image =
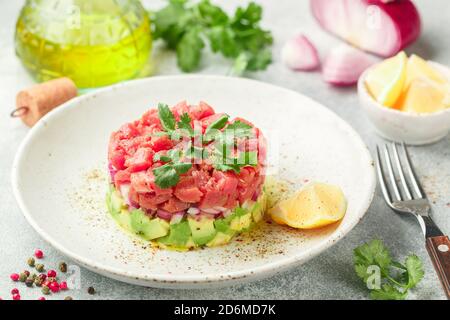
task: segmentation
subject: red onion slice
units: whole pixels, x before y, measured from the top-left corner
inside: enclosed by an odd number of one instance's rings
[[[393,56],[400,51],[413,42],[419,37],[421,29],[421,20],[418,12],[414,4],[409,0],[384,1],[382,0],[311,0],[311,6],[313,14],[321,26],[329,32],[345,40],[355,46],[372,53],[385,57]]]
[[[282,60],[286,66],[293,70],[308,71],[316,69],[320,66],[320,60],[317,51],[315,47],[306,36],[301,34],[296,36],[292,39],[287,42],[283,47],[281,55],[282,56]]]
[[[347,45],[342,45],[331,50],[324,62],[322,70],[323,77],[325,81],[334,85],[343,86],[353,85],[357,83],[360,75],[370,66],[376,62],[375,59],[364,52]]]

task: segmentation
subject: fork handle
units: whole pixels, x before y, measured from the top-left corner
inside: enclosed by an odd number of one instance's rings
[[[433,237],[428,237],[426,240],[426,246],[429,254],[440,280],[448,299],[450,299],[450,239],[446,236],[437,236]]]

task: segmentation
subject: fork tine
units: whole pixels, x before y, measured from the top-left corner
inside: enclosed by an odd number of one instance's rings
[[[402,145],[406,158],[406,165],[409,177],[413,186],[413,188],[416,194],[419,198],[424,198],[423,194],[424,194],[415,173],[411,163],[410,157],[408,151],[404,142],[403,141]]]
[[[387,166],[388,172],[391,182],[395,197],[397,201],[401,201],[402,200],[401,197],[397,184],[393,170],[390,156],[386,143],[384,146],[385,161]]]
[[[378,145],[376,147],[377,158],[376,165],[379,180],[381,189],[386,202],[387,202],[390,207],[392,203],[390,195],[388,190],[386,186],[384,175],[382,167],[382,163],[381,159],[380,152]]]
[[[394,156],[395,163],[396,165],[397,171],[399,174],[401,181],[402,186],[405,194],[408,200],[412,200],[412,196],[406,181],[399,157],[398,152],[397,146],[395,142],[392,143],[392,148]]]

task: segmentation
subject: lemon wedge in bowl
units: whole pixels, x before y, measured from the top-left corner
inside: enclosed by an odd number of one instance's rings
[[[322,227],[338,221],[344,217],[347,207],[347,202],[341,189],[336,186],[323,183],[313,182],[308,184],[294,195],[280,202],[269,210],[269,214],[276,223],[287,225],[294,228],[303,229],[312,229]]]
[[[406,78],[404,86],[406,89],[410,86],[413,81],[419,78],[426,78],[440,84],[444,84],[447,83],[447,79],[438,71],[434,68],[425,60],[421,58],[414,54],[409,57],[407,64],[406,73]]]
[[[431,113],[443,110],[450,107],[450,84],[442,84],[429,79],[430,78],[421,77],[413,80],[408,87],[402,94],[396,104],[395,108],[401,111],[416,113]]]
[[[388,107],[393,107],[403,90],[406,79],[406,74],[408,58],[406,54],[402,51],[392,58],[387,59],[376,66],[369,72],[366,78],[366,85],[368,90],[375,99],[381,104]]]

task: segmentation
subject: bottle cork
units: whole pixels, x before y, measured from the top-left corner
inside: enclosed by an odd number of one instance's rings
[[[28,126],[31,127],[48,112],[67,101],[77,96],[77,89],[75,84],[70,78],[59,78],[35,85],[18,93],[16,99],[16,109],[11,114],[12,117],[20,117],[23,122]]]

